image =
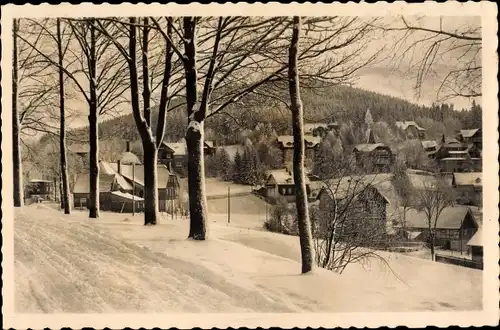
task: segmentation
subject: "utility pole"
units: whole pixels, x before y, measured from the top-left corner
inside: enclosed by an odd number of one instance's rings
[[[230,222],[230,212],[231,214],[230,207],[230,187],[228,187],[228,225]]]
[[[132,193],[132,216],[136,215],[135,214],[135,159],[132,164],[132,177],[133,175],[132,184],[132,188],[133,186]]]
[[[265,201],[265,205],[266,205],[265,209],[266,215],[265,213],[266,223],[268,223],[268,203],[266,199]]]

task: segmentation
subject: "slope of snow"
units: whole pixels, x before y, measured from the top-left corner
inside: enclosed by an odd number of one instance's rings
[[[16,311],[21,312],[210,312],[326,312],[457,310],[476,310],[481,308],[482,272],[399,255],[387,255],[388,262],[405,284],[380,264],[374,263],[366,269],[354,264],[341,276],[319,268],[309,275],[300,275],[298,238],[212,223],[211,238],[205,242],[187,241],[188,223],[186,219],[173,221],[162,218],[157,226],[142,226],[142,218],[103,212],[99,220],[86,220],[86,212],[77,212],[68,218],[53,210],[31,206],[18,211],[15,222]]]

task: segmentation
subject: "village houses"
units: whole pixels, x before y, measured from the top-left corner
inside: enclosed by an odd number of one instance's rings
[[[141,211],[144,193],[144,167],[137,156],[129,151],[125,151],[116,162],[111,163],[103,161],[99,161],[99,184],[100,206],[101,210],[108,210],[118,212],[131,212],[134,203],[136,210]],[[158,163],[157,168],[157,175],[159,207],[159,211],[166,211],[177,206],[180,189],[179,181],[177,175],[169,171],[167,166]],[[88,204],[88,199],[90,195],[89,178],[89,174],[85,173],[78,176],[73,189],[73,201],[75,207],[86,207]]]

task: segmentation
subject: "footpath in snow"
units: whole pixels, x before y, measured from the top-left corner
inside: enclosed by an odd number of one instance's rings
[[[396,276],[382,262],[374,261],[368,265],[352,265],[341,275],[317,268],[313,274],[300,275],[300,255],[298,238],[242,228],[235,216],[232,225],[223,224],[224,215],[211,215],[210,239],[203,242],[187,240],[188,220],[162,218],[158,226],[142,226],[142,217],[102,212],[99,220],[88,220],[86,212],[76,211],[69,217],[44,206],[33,205],[16,211],[15,226],[15,299],[17,312],[70,313],[103,312],[316,312],[475,310],[481,309],[482,293],[482,271],[441,264],[397,254],[385,254],[387,259]]]

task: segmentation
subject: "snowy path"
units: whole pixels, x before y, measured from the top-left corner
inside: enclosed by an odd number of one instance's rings
[[[396,260],[393,266],[410,285],[403,284],[388,273],[374,267],[371,272],[357,267],[340,276],[321,269],[310,275],[298,275],[300,269],[297,238],[212,223],[212,239],[204,242],[187,241],[187,220],[169,221],[163,218],[158,226],[146,227],[141,225],[141,218],[105,213],[98,221],[86,219],[84,212],[77,212],[69,218],[56,211],[35,206],[24,208],[16,214],[15,235],[16,307],[19,312],[228,312],[270,312],[383,311],[464,310],[478,309],[481,305],[481,272],[447,265],[438,264],[404,256]]]

